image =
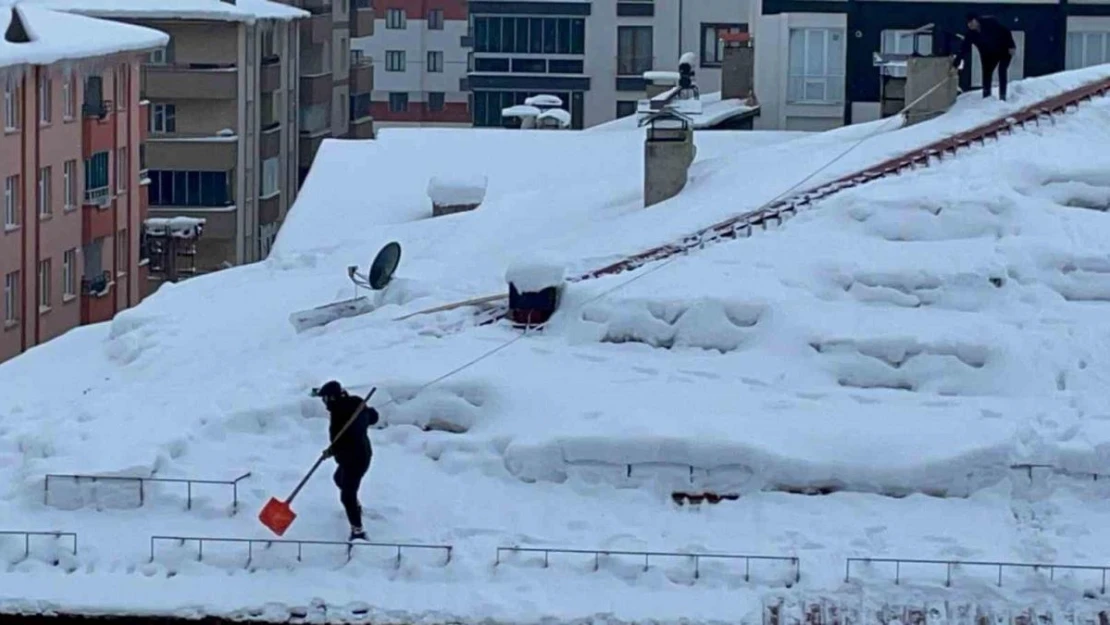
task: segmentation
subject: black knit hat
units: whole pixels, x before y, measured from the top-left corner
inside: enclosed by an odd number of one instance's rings
[[[318,396],[327,401],[341,397],[345,392],[341,384],[337,380],[332,380],[327,382],[318,389]]]
[[[978,20],[979,16],[977,13],[972,12],[968,12],[966,15],[966,22],[970,22],[974,20]]]

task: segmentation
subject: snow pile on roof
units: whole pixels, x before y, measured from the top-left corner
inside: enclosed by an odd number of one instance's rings
[[[377,147],[334,141],[364,175],[335,178],[330,199],[322,171],[278,258],[166,287],[111,323],[77,329],[0,366],[0,515],[25,527],[77,529],[82,549],[76,557],[45,541],[24,561],[21,543],[1,542],[13,553],[0,609],[38,601],[95,607],[281,615],[323,601],[329,618],[381,622],[566,622],[589,618],[666,623],[759,621],[764,597],[785,593],[786,563],[730,561],[682,558],[602,555],[564,554],[494,553],[501,547],[737,553],[799,557],[805,574],[790,593],[859,599],[859,586],[844,586],[844,558],[885,556],[1095,564],[1110,562],[1110,543],[1091,529],[1110,523],[1101,480],[1045,472],[1033,482],[1009,466],[1018,461],[1110,474],[1110,428],[1104,393],[1109,373],[1110,225],[1105,212],[1075,207],[1062,182],[1110,189],[1110,98],[922,169],[841,192],[776,229],[624,274],[565,286],[560,309],[541,333],[522,335],[498,325],[471,327],[471,309],[393,320],[456,296],[503,292],[507,268],[518,258],[546,254],[573,274],[763,204],[843,154],[806,184],[818,184],[1110,72],[1109,66],[1015,83],[1009,104],[967,94],[948,115],[903,129],[880,122],[749,149],[744,133],[723,133],[681,194],[646,211],[635,204],[639,152],[603,148],[640,144],[640,132],[582,133],[401,133]],[[439,552],[386,549],[329,547],[255,546],[246,574],[246,546],[207,544],[200,562],[194,544],[160,543],[151,563],[149,534],[270,537],[254,517],[266,497],[286,494],[326,443],[326,416],[308,389],[334,377],[358,394],[378,386],[374,463],[363,491],[368,533],[380,541],[454,545],[449,565]],[[373,210],[395,185],[418,195],[453,147],[466,162],[485,155],[491,190],[483,209],[448,220],[388,224]],[[376,311],[296,334],[288,312],[351,297],[345,267],[367,259],[389,239],[405,245],[405,260]],[[238,516],[218,489],[197,498],[187,513],[180,489],[151,483],[140,508],[136,485],[80,485],[53,479],[44,505],[42,474],[76,472],[229,478],[244,473]],[[328,475],[316,475],[299,496],[289,539],[343,539],[347,528]],[[1083,601],[1082,592],[1100,579],[1025,571],[985,596],[998,602]],[[902,585],[869,583],[867,600],[900,606],[945,592],[943,566],[935,579],[902,567]],[[741,494],[739,500],[692,512],[672,504],[673,491]],[[995,584],[993,570],[960,570],[958,584],[979,591]],[[541,158],[555,166],[517,186]],[[559,169],[590,166],[594,174],[564,177]],[[116,593],[88,593],[90,584],[111,584]],[[886,571],[852,571],[871,583]],[[337,200],[367,193],[367,206]],[[824,498],[789,493],[838,491]]]
[[[541,257],[521,258],[508,266],[505,277],[506,282],[516,287],[519,292],[539,292],[549,287],[563,285],[565,278],[565,267],[560,263],[549,258]]]
[[[541,110],[535,106],[527,105],[516,105],[502,109],[502,117],[536,117],[541,114]]]
[[[147,218],[144,222],[145,229],[148,235],[163,236],[168,235],[180,238],[193,238],[200,235],[207,220],[202,218],[178,216],[167,218]]]
[[[23,43],[11,43],[0,37],[0,66],[7,66],[28,64],[47,65],[63,61],[98,57],[123,52],[147,51],[164,47],[169,39],[168,35],[151,28],[91,18],[29,5],[25,1],[16,6],[0,6],[0,33],[8,30],[14,15],[18,14],[31,41]]]
[[[107,18],[184,19],[253,22],[258,19],[270,19],[286,21],[310,17],[310,12],[271,0],[237,0],[233,3],[218,0],[21,0],[20,6],[32,4],[67,12]]]
[[[560,107],[564,104],[561,98],[557,96],[548,94],[540,94],[526,98],[524,102],[525,105],[534,106],[542,108],[551,107]]]
[[[435,175],[428,181],[427,194],[433,203],[440,206],[480,205],[485,197],[489,177],[476,175],[466,176],[453,176]]]
[[[550,119],[557,126],[565,128],[570,126],[572,121],[571,114],[565,110],[556,108],[543,111],[537,118],[537,122],[542,122]]]

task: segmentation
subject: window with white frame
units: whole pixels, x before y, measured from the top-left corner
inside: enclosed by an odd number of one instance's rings
[[[386,50],[386,72],[401,72],[405,71],[406,63],[406,58],[405,51],[401,50]]]
[[[426,71],[432,73],[440,73],[444,71],[444,53],[441,51],[430,50],[427,54],[427,64]]]
[[[912,30],[883,30],[881,34],[880,49],[880,54],[890,54],[909,55],[914,53],[915,38],[917,47],[916,54],[927,56],[932,53],[932,36],[914,36]],[[885,75],[899,77],[906,77],[906,67],[899,66],[884,68]]]
[[[74,119],[76,111],[75,102],[73,95],[74,80],[72,75],[63,77],[62,86],[63,119],[67,121]]]
[[[45,124],[50,123],[51,119],[52,100],[51,95],[51,79],[43,70],[39,75],[38,84],[38,95],[39,101],[38,105],[39,111],[39,122]]]
[[[4,193],[4,221],[5,229],[11,229],[19,226],[21,222],[21,209],[19,191],[19,183],[20,179],[19,175],[8,176],[5,180]]]
[[[11,325],[17,323],[20,317],[19,276],[19,272],[15,271],[5,275],[4,284],[4,309],[3,309],[5,325]]]
[[[407,28],[407,15],[404,9],[395,8],[387,9],[386,20],[386,29],[403,29]]]
[[[5,131],[16,131],[20,126],[20,106],[19,87],[10,83],[6,83],[4,94],[4,127]]]
[[[127,182],[129,177],[128,158],[127,148],[119,148],[116,163],[116,188],[120,191],[126,190],[128,186]]]
[[[76,247],[63,252],[63,295],[68,298],[77,295],[77,264]]]
[[[845,73],[845,30],[836,28],[799,28],[789,30],[789,63],[787,100],[792,103],[813,104],[838,104],[843,102]]]
[[[174,104],[153,104],[151,107],[150,120],[150,131],[157,133],[172,133],[176,132],[176,108]]]
[[[77,162],[75,159],[65,161],[63,169],[63,183],[64,211],[74,210],[77,206],[76,170]]]
[[[264,159],[262,164],[261,195],[264,198],[277,194],[280,190],[278,182],[279,180],[279,159],[276,157]]]
[[[51,181],[52,174],[51,166],[39,168],[38,179],[38,210],[40,217],[48,217],[52,215]]]
[[[1110,32],[1099,32],[1075,31],[1067,33],[1066,66],[1068,70],[1092,66],[1110,62]]]
[[[38,267],[39,291],[39,301],[38,303],[40,311],[48,310],[51,306],[52,299],[51,288],[51,274],[52,266],[51,259],[46,259],[39,262]]]

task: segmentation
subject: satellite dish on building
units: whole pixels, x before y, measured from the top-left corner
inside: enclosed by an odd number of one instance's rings
[[[377,291],[384,289],[390,282],[401,258],[401,249],[400,244],[394,241],[385,245],[377,254],[373,260],[366,274],[359,274],[357,265],[348,267],[348,274],[350,278],[357,286]]]
[[[401,248],[398,242],[394,241],[384,246],[378,253],[371,264],[368,275],[368,283],[373,290],[381,290],[389,283],[399,263],[401,255]]]

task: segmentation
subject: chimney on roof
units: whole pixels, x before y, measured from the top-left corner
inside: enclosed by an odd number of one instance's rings
[[[32,40],[24,24],[20,11],[15,6],[11,6],[11,18],[8,26],[4,35],[5,42],[18,44],[23,43],[30,43]]]
[[[747,100],[750,104],[754,97],[754,49],[752,40],[748,32],[742,33],[722,33],[721,38],[724,45],[722,64],[722,99],[736,99]]]

